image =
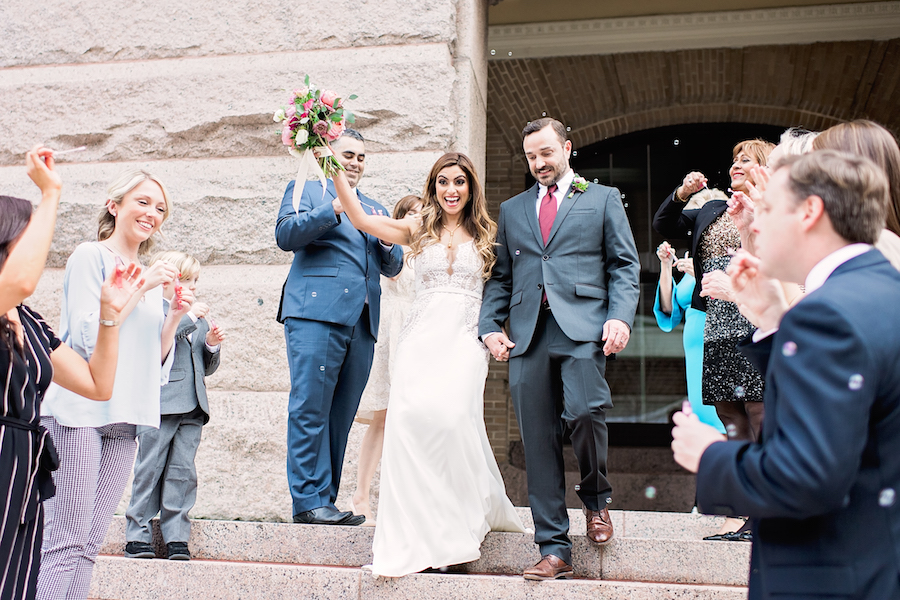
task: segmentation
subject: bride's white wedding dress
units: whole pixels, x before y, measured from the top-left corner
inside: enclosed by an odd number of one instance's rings
[[[447,247],[437,244],[426,247],[415,259],[416,299],[399,339],[386,424],[372,570],[376,575],[396,577],[423,570],[472,561],[480,558],[480,546],[488,530],[521,532],[525,529],[506,493],[486,432],[483,415],[483,394],[489,355],[476,333],[482,297],[481,260],[472,241],[456,246],[456,255],[451,266]]]

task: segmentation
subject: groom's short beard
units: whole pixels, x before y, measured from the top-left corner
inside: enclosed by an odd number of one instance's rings
[[[538,182],[546,187],[549,187],[557,183],[565,174],[568,170],[567,165],[564,165],[564,168],[558,170],[554,169],[550,171],[553,175],[553,179],[547,182],[541,181],[540,177],[537,177],[537,174],[533,173]]]

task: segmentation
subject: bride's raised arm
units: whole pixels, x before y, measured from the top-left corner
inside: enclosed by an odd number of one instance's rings
[[[397,220],[388,216],[376,215],[371,215],[365,212],[356,193],[350,186],[343,171],[339,171],[333,178],[337,194],[346,215],[357,229],[377,237],[385,242],[394,244],[409,245],[414,229],[417,225],[416,220],[406,219]]]

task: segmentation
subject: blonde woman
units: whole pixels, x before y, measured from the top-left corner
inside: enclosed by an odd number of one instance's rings
[[[189,289],[183,289],[181,307],[163,314],[162,284],[175,282],[178,273],[171,264],[160,262],[145,270],[145,283],[122,312],[131,314],[120,322],[108,320],[98,311],[101,283],[119,264],[140,263],[140,257],[152,250],[155,236],[172,209],[164,184],[148,172],[135,170],[124,172],[109,185],[107,200],[99,216],[98,241],[81,244],[68,259],[63,287],[60,340],[88,360],[94,352],[100,328],[120,327],[120,342],[112,396],[108,402],[96,402],[55,385],[49,389],[42,407],[41,424],[48,429],[59,453],[60,467],[53,475],[57,490],[56,496],[45,503],[45,523],[37,597],[43,599],[86,599],[94,562],[131,471],[136,447],[135,436],[136,426],[160,426],[160,383],[165,381],[166,369],[161,367],[164,359],[169,358],[177,325],[190,308],[193,296]]]
[[[472,561],[480,558],[480,546],[488,530],[524,532],[524,527],[508,497],[486,433],[483,415],[483,391],[488,368],[488,352],[476,334],[483,288],[495,261],[493,245],[497,227],[488,215],[483,191],[470,158],[460,153],[446,153],[433,165],[423,191],[421,220],[398,220],[366,213],[341,172],[335,178],[335,186],[344,210],[355,227],[388,242],[409,246],[416,273],[416,299],[399,339],[395,359],[396,370],[405,376],[393,379],[386,422],[380,493],[372,570],[377,575],[396,577],[419,571]]]

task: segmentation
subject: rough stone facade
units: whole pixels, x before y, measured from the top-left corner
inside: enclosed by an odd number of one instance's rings
[[[284,189],[298,167],[280,143],[279,127],[271,117],[307,73],[318,85],[360,97],[347,106],[358,114],[357,126],[367,138],[367,170],[360,189],[389,206],[407,193],[419,193],[432,162],[446,150],[464,151],[483,169],[487,86],[487,0],[436,0],[414,6],[397,0],[334,0],[312,11],[309,4],[276,0],[248,3],[231,0],[188,3],[171,0],[116,6],[98,0],[54,5],[14,0],[0,4],[0,107],[0,187],[1,193],[39,199],[23,168],[25,151],[39,141],[59,150],[84,145],[88,151],[59,158],[64,184],[63,199],[48,269],[30,303],[52,323],[58,323],[60,292],[65,260],[78,243],[96,238],[96,215],[104,202],[107,182],[123,168],[138,166],[155,172],[167,185],[176,207],[164,228],[163,247],[192,252],[204,265],[198,293],[229,332],[220,370],[208,380],[212,414],[197,458],[200,481],[195,517],[290,520],[291,512],[285,472],[285,443],[289,381],[282,328],[274,319],[291,256],[274,246],[274,220]],[[353,485],[356,470],[349,464],[340,506]],[[347,457],[356,457],[360,432],[354,431]]]

